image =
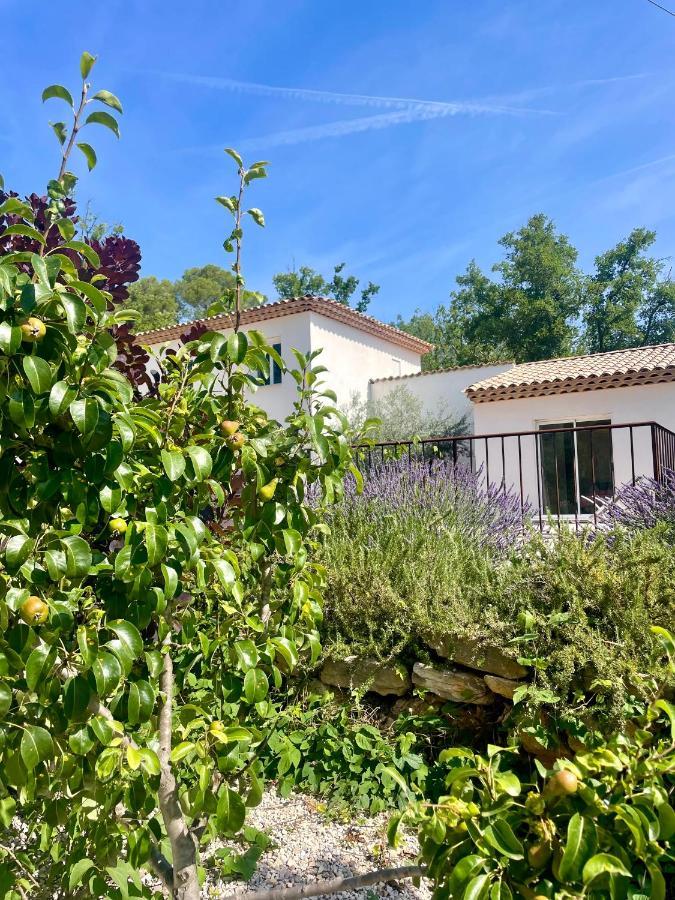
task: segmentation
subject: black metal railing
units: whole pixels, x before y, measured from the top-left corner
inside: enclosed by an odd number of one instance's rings
[[[656,422],[620,423],[598,422],[584,425],[541,426],[531,431],[446,436],[430,438],[366,443],[354,448],[356,463],[363,471],[392,459],[424,460],[447,459],[457,466],[466,466],[480,475],[487,490],[496,486],[519,495],[523,520],[527,517],[544,532],[552,521],[561,527],[563,522],[573,524],[577,530],[591,521],[596,526],[601,508],[613,498],[618,488],[643,476],[662,480],[666,470],[675,470],[675,433]]]

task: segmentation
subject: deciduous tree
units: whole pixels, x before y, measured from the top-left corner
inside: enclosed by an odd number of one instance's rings
[[[96,100],[119,114],[121,102],[107,90],[93,93],[88,79],[96,58],[84,53],[79,103],[63,85],[52,85],[42,96],[66,101],[72,123],[55,129],[63,150],[60,172],[48,185],[47,198],[0,196],[0,498],[0,822],[9,827],[16,814],[22,820],[21,849],[0,842],[0,883],[4,897],[157,897],[157,892],[139,877],[140,868],[152,869],[168,893],[179,900],[199,900],[199,846],[217,835],[233,835],[241,829],[247,808],[260,801],[262,785],[258,753],[276,693],[301,659],[315,660],[320,650],[316,631],[323,575],[313,556],[320,537],[320,504],[305,501],[308,486],[315,484],[319,497],[339,498],[350,455],[341,417],[312,369],[314,357],[297,354],[298,401],[285,426],[277,424],[246,399],[273,358],[284,367],[258,332],[212,333],[203,326],[160,360],[161,379],[148,384],[127,332],[123,349],[117,341],[127,314],[119,305],[138,271],[137,245],[118,235],[93,243],[76,239],[71,195],[77,179],[67,170],[72,149],[94,123],[118,132],[116,116],[97,107]],[[247,168],[233,150],[240,189],[228,207],[235,220],[226,242],[235,252],[234,311],[242,301],[241,244],[247,213],[261,225],[260,214],[241,205],[248,182],[260,175],[261,164]],[[95,151],[86,143],[85,157],[94,165]]]
[[[186,270],[174,286],[178,303],[179,315],[182,321],[189,321],[220,312],[231,312],[234,307],[236,280],[233,273],[215,264],[209,264],[199,267],[193,267]],[[254,307],[266,302],[266,298],[262,293],[246,290],[241,292],[241,309]]]
[[[125,306],[137,312],[139,316],[135,321],[136,328],[140,331],[155,329],[176,324],[178,320],[178,305],[175,285],[167,279],[160,280],[153,276],[140,279],[129,287],[129,298]]]
[[[465,274],[457,278],[458,288],[452,295],[453,312],[469,345],[501,348],[499,353],[518,361],[534,360],[566,355],[572,351],[575,334],[573,322],[580,309],[580,287],[576,264],[577,252],[566,237],[557,232],[552,221],[541,213],[532,217],[519,231],[506,234],[498,243],[506,250],[504,259],[494,265],[493,270],[500,278],[495,281],[485,276],[475,263],[470,264]]]
[[[662,279],[665,263],[646,254],[656,239],[656,232],[637,227],[626,239],[596,258],[594,271],[585,281],[583,312],[583,347],[588,352],[594,353],[673,340],[675,332],[675,286],[669,277]]]
[[[334,267],[333,275],[330,281],[310,267],[305,266],[272,276],[274,285],[280,298],[290,298],[308,295],[330,297],[347,306],[351,305],[353,297],[360,282],[355,276],[342,274],[346,264],[342,262]],[[379,292],[380,287],[371,281],[362,290],[354,305],[355,309],[360,312],[366,311],[373,296]]]

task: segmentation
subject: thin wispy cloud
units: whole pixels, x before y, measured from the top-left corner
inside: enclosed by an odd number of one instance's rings
[[[449,117],[461,114],[467,114],[469,110],[461,109],[410,109],[364,117],[336,121],[313,126],[309,126],[275,132],[268,134],[241,140],[237,143],[243,150],[251,150],[294,145],[329,138],[337,138],[349,135],[382,129],[415,122]]]
[[[556,83],[527,89],[508,95],[499,95],[485,98],[486,102],[499,102],[507,104],[526,103],[541,97],[563,94],[567,92],[582,90],[588,88],[607,87],[612,85],[641,80],[648,77],[649,73],[641,72],[624,75],[601,78],[587,79],[564,83]]]
[[[596,179],[595,183],[599,183],[610,180],[620,178],[654,169],[660,168],[665,164],[675,161],[675,154],[668,154],[668,155],[628,168],[615,172],[600,179]]]

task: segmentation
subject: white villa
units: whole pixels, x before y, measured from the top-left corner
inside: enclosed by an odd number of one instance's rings
[[[490,466],[490,477],[498,481],[518,486],[532,506],[566,516],[592,515],[597,503],[612,496],[616,488],[643,475],[658,477],[665,468],[675,468],[675,343],[520,364],[501,373],[472,383],[465,391],[473,405],[474,433],[495,436],[477,443],[477,461]]]
[[[328,370],[324,377],[327,386],[335,390],[339,405],[346,405],[354,394],[358,394],[365,399],[368,395],[369,383],[372,378],[413,374],[421,371],[421,357],[432,348],[428,343],[333,300],[308,296],[268,303],[241,312],[241,331],[253,329],[262,332],[290,368],[298,367],[291,348],[307,353],[322,348],[322,353],[317,363],[326,366]],[[272,365],[270,383],[259,388],[254,401],[272,417],[281,421],[290,413],[296,394],[296,382]],[[155,351],[173,346],[194,322],[145,333],[139,336],[139,342]],[[199,321],[211,330],[227,333],[232,330],[233,318],[227,314]]]
[[[442,406],[458,418],[465,415],[473,435],[445,439],[446,451],[467,459],[474,468],[481,467],[487,481],[515,489],[535,510],[576,519],[587,517],[622,484],[644,475],[658,477],[665,468],[675,468],[675,343],[521,364],[506,362],[488,366],[469,366],[427,373],[422,372],[422,356],[433,348],[426,342],[330,299],[308,296],[274,302],[241,312],[241,330],[259,329],[290,368],[296,366],[291,347],[304,353],[322,348],[320,363],[326,367],[325,384],[336,392],[338,405],[346,407],[355,395],[365,400],[378,400],[403,383],[432,412]],[[295,380],[273,365],[268,384],[259,388],[254,401],[271,416],[281,421],[290,413],[296,390]],[[137,339],[153,353],[175,345],[194,322],[145,333]],[[211,330],[227,333],[233,328],[232,316],[222,315],[199,321]],[[444,442],[429,440],[426,446]]]

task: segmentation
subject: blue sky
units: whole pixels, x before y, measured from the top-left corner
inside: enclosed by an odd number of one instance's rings
[[[235,173],[223,147],[239,147],[248,159],[270,159],[269,180],[255,182],[249,201],[265,211],[267,229],[251,227],[243,261],[249,287],[272,294],[272,274],[303,263],[328,273],[336,262],[347,261],[348,271],[382,286],[369,311],[385,321],[445,302],[456,278],[471,258],[488,267],[497,257],[496,239],[539,210],[550,214],[578,248],[584,265],[640,224],[658,230],[657,254],[670,258],[675,240],[675,20],[644,0],[476,0],[416,0],[253,0],[240,4],[201,0],[99,0],[40,3],[35,0],[0,0],[4,39],[0,71],[0,169],[8,186],[22,192],[41,190],[58,166],[56,141],[46,122],[58,116],[58,100],[40,105],[41,87],[58,81],[77,88],[79,54],[84,48],[99,56],[93,85],[114,91],[125,105],[120,143],[102,127],[88,133],[101,161],[92,175],[83,174],[79,195],[106,221],[120,221],[143,248],[143,274],[177,278],[187,266],[226,262],[221,245],[227,220],[213,196],[233,190]]]

